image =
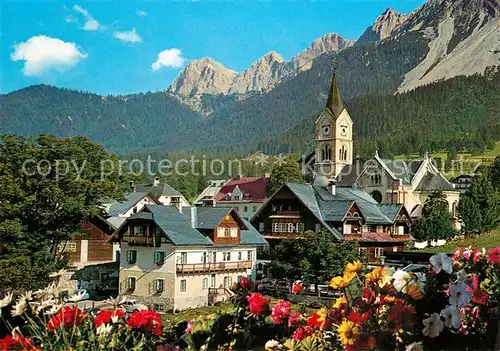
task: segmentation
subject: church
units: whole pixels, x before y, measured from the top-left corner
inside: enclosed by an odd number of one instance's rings
[[[357,159],[353,163],[353,122],[342,101],[336,73],[334,73],[330,88],[326,106],[315,122],[315,151],[305,158],[308,165],[314,164],[313,171],[313,177],[326,177],[330,182],[335,182],[337,187],[351,187],[363,189],[371,195],[379,204],[403,204],[410,213],[411,218],[415,219],[421,216],[423,205],[431,193],[441,191],[444,195],[449,205],[449,210],[453,217],[455,229],[460,229],[458,211],[459,191],[446,179],[426,153],[423,160],[391,160],[381,158],[376,150],[374,157],[363,164]]]

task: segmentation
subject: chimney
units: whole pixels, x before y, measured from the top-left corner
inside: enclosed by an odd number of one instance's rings
[[[153,186],[156,187],[158,187],[160,182],[160,178],[159,177],[155,177],[153,182]]]
[[[130,181],[129,186],[131,192],[135,192],[136,190],[135,184],[134,181]]]
[[[192,228],[196,229],[197,223],[197,208],[196,206],[192,206],[190,207],[191,217],[191,224]]]
[[[334,180],[333,178],[329,180],[328,185],[328,190],[332,195],[336,195],[336,185],[335,178]]]

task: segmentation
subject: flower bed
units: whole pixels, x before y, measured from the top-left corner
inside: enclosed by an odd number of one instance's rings
[[[109,309],[90,313],[70,304],[82,298],[75,295],[63,300],[58,297],[59,289],[57,282],[38,292],[28,292],[18,297],[14,304],[11,293],[0,301],[0,311],[4,310],[2,318],[6,317],[5,308],[13,304],[11,312],[12,334],[0,340],[0,350],[58,350],[62,349],[145,350],[254,350],[265,348],[269,350],[374,350],[475,349],[480,345],[482,349],[493,349],[498,323],[495,314],[500,303],[500,248],[485,250],[467,248],[455,250],[452,257],[442,254],[431,256],[428,269],[424,273],[416,274],[386,267],[379,267],[369,271],[358,262],[347,264],[343,275],[332,278],[330,285],[344,293],[332,305],[307,314],[304,307],[294,313],[290,301],[280,300],[272,305],[269,299],[254,291],[252,283],[245,278],[231,288],[235,294],[231,300],[233,307],[229,313],[202,315],[192,320],[165,326],[155,311],[139,311],[128,315],[120,306],[123,301],[108,299]],[[301,294],[302,284],[298,281],[292,288],[292,293]]]

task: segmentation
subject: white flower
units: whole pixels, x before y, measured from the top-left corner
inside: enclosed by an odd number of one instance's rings
[[[27,302],[26,299],[22,298],[19,298],[16,303],[12,309],[11,314],[13,316],[18,316],[22,315],[25,311],[27,306]]]
[[[110,297],[104,301],[104,303],[109,305],[113,306],[114,309],[116,309],[122,305],[123,305],[126,300],[126,298],[125,296],[121,298],[122,299]]]
[[[0,301],[0,309],[7,306],[11,304],[13,296],[12,292],[8,293],[7,293],[5,297],[1,300]]]
[[[76,293],[77,294],[72,295],[66,299],[68,300],[66,301],[72,302],[74,303],[79,301],[83,299],[86,292],[83,290],[81,290]]]
[[[60,305],[55,304],[50,307],[51,308],[44,313],[47,315],[53,315],[59,312],[59,311],[62,307],[62,305],[58,304]]]
[[[275,340],[268,340],[265,345],[265,349],[266,351],[275,350],[281,346],[279,342]]]
[[[50,278],[56,278],[60,277],[67,272],[65,271],[67,270],[63,269],[58,270],[60,271],[54,272],[50,274],[49,275]]]
[[[394,274],[393,277],[394,278],[393,285],[396,290],[396,291],[406,293],[409,282],[413,280],[412,276],[407,272],[398,269]]]
[[[110,334],[112,330],[112,325],[105,323],[104,323],[98,327],[97,330],[97,334],[100,335],[104,336]]]
[[[465,307],[468,304],[472,297],[472,291],[466,287],[469,287],[464,283],[456,283],[458,284],[451,285],[449,289],[449,301],[452,306],[457,306],[461,308]]]
[[[415,342],[411,344],[410,344],[406,347],[405,351],[424,351],[424,349],[422,343],[423,342]]]
[[[451,258],[447,256],[447,255],[443,253],[439,253],[439,254],[434,255],[430,258],[430,262],[432,266],[435,273],[437,274],[442,270],[446,271],[447,273],[451,274],[453,270]]]
[[[456,308],[458,307],[449,305],[444,309],[441,312],[441,316],[445,318],[445,322],[444,323],[446,327],[451,328],[456,328],[456,329],[460,328],[461,324],[461,312]]]
[[[50,298],[42,300],[41,303],[34,303],[31,305],[36,306],[37,306],[35,312],[36,316],[37,315],[44,309],[48,307],[51,307],[56,304],[56,300],[52,297],[50,297]]]
[[[33,292],[31,291],[27,291],[20,297],[23,298],[28,301],[33,300]]]
[[[423,320],[424,328],[422,332],[424,336],[428,336],[432,338],[437,337],[444,327],[443,321],[440,318],[439,314],[435,313],[434,313],[428,318]]]
[[[118,323],[120,318],[117,314],[113,313],[111,316],[111,320],[113,324],[114,324]]]

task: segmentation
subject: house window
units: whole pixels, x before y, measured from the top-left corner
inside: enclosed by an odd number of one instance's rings
[[[350,224],[344,224],[344,234],[351,234],[351,229],[352,229]]]
[[[134,291],[136,286],[136,278],[134,277],[128,277],[127,282],[127,289],[130,291]]]
[[[240,250],[238,253],[238,260],[241,261],[242,259],[242,253]]]
[[[141,236],[145,236],[146,234],[145,226],[135,226],[134,230],[135,234],[136,235]]]
[[[231,253],[229,252],[224,252],[223,255],[223,261],[230,261],[231,259]]]
[[[257,206],[253,206],[253,211],[254,213],[257,212]]]
[[[252,260],[252,252],[253,251],[249,250],[247,252],[247,260]]]
[[[231,278],[230,276],[226,276],[225,278],[224,276],[224,287],[226,288],[230,288],[231,286]]]
[[[165,303],[154,303],[153,305],[153,309],[158,312],[166,312],[167,308]]]
[[[180,281],[180,292],[185,292],[186,290],[186,281],[187,280],[183,279],[181,280]]]
[[[400,235],[404,235],[404,226],[398,226],[398,234]]]
[[[233,237],[237,237],[238,235],[237,236],[238,232],[238,229],[235,227],[234,227],[230,229],[231,233],[230,236]]]
[[[384,252],[383,248],[375,248],[375,258],[380,258],[384,253]]]
[[[367,252],[367,248],[361,247],[359,249],[358,247],[358,252],[361,254],[365,254]]]
[[[203,290],[207,290],[208,288],[208,278],[203,278],[202,284],[202,288]]]
[[[298,231],[299,233],[303,233],[305,230],[305,224],[303,223],[299,223],[298,227]]]
[[[180,256],[180,263],[182,264],[186,264],[187,262],[187,254],[186,252],[182,252]]]
[[[315,232],[320,232],[321,230],[321,225],[320,223],[316,223],[315,226]]]
[[[158,265],[162,265],[164,264],[165,256],[165,252],[161,251],[157,251],[155,252],[154,253],[154,263]]]
[[[215,263],[216,263],[216,261],[217,253],[215,252],[213,252],[212,257],[212,262]]]
[[[362,232],[364,233],[369,232],[369,229],[367,225],[363,225],[362,228]]]
[[[216,284],[216,275],[212,273],[210,277],[210,286],[211,288],[215,288]]]
[[[263,222],[259,222],[259,232],[262,232],[260,233],[264,232],[265,228],[265,224]]]
[[[383,233],[383,226],[377,226],[376,228],[376,232],[379,233]]]
[[[127,250],[127,261],[129,264],[133,264],[136,263],[137,257],[137,251],[135,250]]]
[[[393,247],[393,252],[398,252],[398,247],[396,246]]]
[[[164,290],[164,279],[156,279],[154,282],[155,293],[156,292],[163,292]]]
[[[202,263],[207,263],[207,254],[205,251],[202,255]]]
[[[137,212],[137,207],[133,207],[133,213],[136,214]]]
[[[244,206],[244,212],[247,212],[248,211],[248,207],[246,206]]]
[[[239,208],[240,207],[236,206],[234,208],[236,212],[239,212]]]
[[[230,229],[228,228],[224,228],[224,237],[230,237]]]

